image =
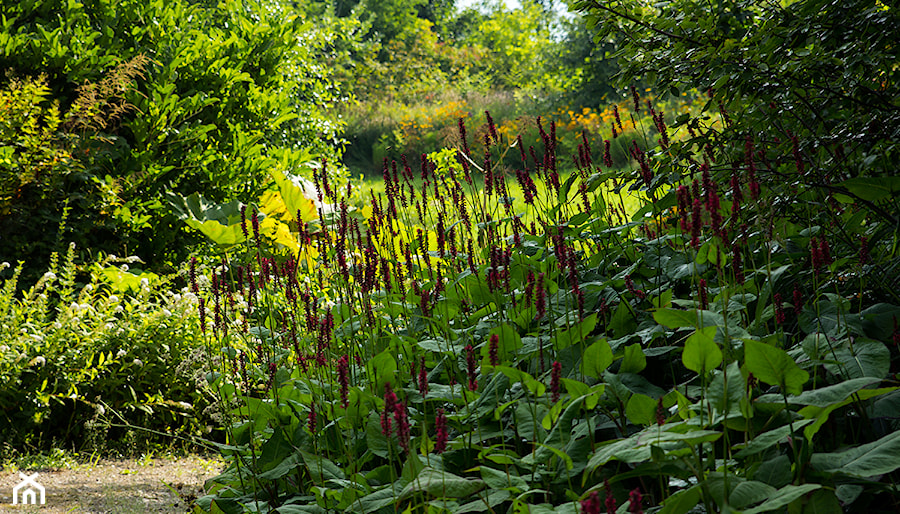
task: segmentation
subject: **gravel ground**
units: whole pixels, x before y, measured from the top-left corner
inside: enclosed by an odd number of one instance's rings
[[[196,456],[174,458],[166,457],[135,460],[102,460],[96,463],[74,466],[70,469],[43,469],[11,471],[7,470],[0,472],[0,512],[19,513],[59,514],[67,513],[164,514],[185,513],[194,499],[203,494],[202,488],[204,481],[217,475],[223,467],[222,461]],[[13,488],[22,481],[19,472],[29,475],[38,474],[35,480],[45,488],[46,505],[12,505]]]

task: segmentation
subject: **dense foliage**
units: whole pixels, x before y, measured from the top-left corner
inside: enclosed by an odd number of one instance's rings
[[[339,78],[363,76],[354,92],[366,103],[346,107],[352,158],[379,167],[382,182],[371,189],[338,178],[317,142],[283,135],[299,121],[253,103],[278,90],[236,89],[238,121],[195,98],[218,90],[189,90],[201,107],[191,113],[233,126],[250,118],[254,137],[217,154],[224,143],[181,147],[202,168],[207,150],[231,160],[209,160],[209,177],[159,171],[158,211],[215,244],[174,250],[194,253],[177,279],[114,266],[112,258],[78,268],[74,250],[19,297],[13,277],[0,296],[4,346],[0,347],[0,373],[19,390],[1,397],[6,420],[60,437],[40,424],[66,411],[82,418],[110,405],[115,413],[191,417],[211,390],[228,440],[219,446],[229,465],[194,507],[196,512],[560,512],[893,512],[898,506],[900,368],[897,137],[896,9],[879,2],[665,2],[577,0],[585,18],[553,24],[553,2],[527,2],[513,11],[491,3],[453,18],[442,1],[346,2],[292,5],[293,24],[316,15],[325,31],[347,29],[300,62],[328,62]],[[20,143],[3,151],[0,207],[13,210],[23,191],[51,192],[40,177],[91,174],[77,144],[132,146],[140,121],[162,97],[138,95],[165,61],[153,55],[84,85],[80,96],[116,83],[106,102],[51,102],[55,75],[11,81],[4,91],[5,135]],[[239,20],[268,13],[200,3],[178,7],[205,15],[193,35],[224,38]],[[123,121],[71,136],[82,105],[100,105],[98,119]],[[601,102],[607,84],[584,86],[619,68],[627,93]],[[198,349],[203,366],[171,369],[189,348]],[[572,64],[557,75],[532,62],[538,56]],[[581,106],[558,104],[566,87],[578,88]],[[167,156],[170,134],[140,151]],[[478,105],[493,106],[483,119],[467,116]],[[598,31],[595,45],[587,44],[583,27]],[[289,92],[294,79],[274,73]],[[15,394],[27,394],[28,404],[12,404]],[[126,396],[124,382],[144,384]],[[253,35],[260,24],[237,23]],[[165,380],[177,386],[156,395]]]
[[[56,231],[68,201],[67,230],[58,240],[77,241],[81,249],[140,255],[159,270],[186,257],[191,240],[176,228],[162,195],[168,191],[186,196],[197,191],[216,200],[262,192],[268,185],[270,167],[296,168],[302,147],[324,158],[337,155],[339,122],[327,108],[339,98],[321,54],[333,35],[302,16],[286,16],[274,3],[159,1],[45,2],[5,2],[0,10],[0,66],[6,71],[4,95],[12,100],[0,104],[0,127],[2,131],[0,260],[26,260],[26,277],[36,278],[57,241]],[[43,155],[34,155],[32,140],[39,138]]]
[[[18,454],[55,448],[131,454],[147,449],[149,443],[172,444],[171,435],[210,437],[211,430],[219,428],[211,390],[206,386],[204,369],[210,357],[200,343],[196,299],[190,292],[173,289],[171,281],[141,269],[137,257],[119,258],[112,256],[82,267],[75,264],[77,251],[73,243],[61,261],[55,253],[45,274],[18,296],[21,265],[0,288],[0,434],[0,459],[5,460]],[[77,276],[88,275],[86,282],[77,281]]]
[[[209,332],[231,357],[213,380],[227,402],[239,401],[226,452],[232,463],[199,506],[208,511],[374,512],[421,508],[430,511],[599,512],[601,492],[612,505],[627,502],[633,511],[661,504],[664,512],[740,510],[747,512],[839,510],[867,511],[896,502],[889,478],[900,465],[894,461],[897,389],[891,374],[897,360],[899,306],[878,301],[878,286],[866,274],[892,260],[891,247],[869,242],[863,226],[877,230],[883,223],[860,201],[827,207],[861,243],[845,244],[817,224],[818,210],[796,219],[771,214],[779,185],[765,180],[778,156],[777,146],[737,169],[728,182],[717,181],[703,158],[730,154],[727,144],[699,148],[693,169],[676,167],[666,154],[691,136],[670,131],[652,103],[642,104],[637,97],[629,116],[657,121],[659,154],[650,154],[633,139],[633,175],[600,171],[605,159],[582,145],[577,172],[562,180],[557,171],[555,126],[540,127],[543,153],[512,176],[503,172],[502,158],[515,138],[503,139],[488,120],[481,177],[464,132],[461,150],[432,154],[419,173],[397,163],[385,164],[386,195],[353,212],[339,191],[320,182],[332,216],[321,210],[320,231],[311,234],[305,221],[295,228],[305,257],[281,262],[263,253],[256,234],[214,273],[206,301],[213,313]],[[621,195],[626,184],[644,194],[644,207],[626,214]],[[241,224],[250,235],[257,217],[247,211]],[[524,196],[524,212],[513,211],[511,197]],[[727,122],[717,119],[704,129],[723,129]]]
[[[726,126],[714,133],[699,134],[690,144],[727,140],[740,151],[745,140],[758,154],[763,145],[777,147],[791,162],[773,163],[769,180],[785,184],[780,191],[784,197],[813,191],[814,197],[802,196],[806,202],[848,197],[867,204],[869,212],[896,225],[898,206],[893,198],[900,189],[896,174],[900,113],[900,73],[893,34],[900,30],[900,13],[879,1],[789,1],[786,6],[752,1],[698,3],[684,0],[651,5],[638,1],[600,2],[581,0],[573,4],[585,12],[588,24],[599,30],[598,38],[614,37],[621,41],[619,52],[623,84],[641,78],[655,82],[657,91],[707,90],[712,108],[727,118]],[[744,158],[737,150],[718,160],[714,169],[725,174]],[[675,126],[691,124],[696,128],[698,121],[682,117]],[[878,237],[895,237],[888,231]]]

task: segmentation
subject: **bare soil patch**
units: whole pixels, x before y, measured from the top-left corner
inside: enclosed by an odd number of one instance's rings
[[[20,470],[27,475],[37,474],[36,482],[45,488],[46,505],[13,505],[13,488],[23,481],[18,471],[3,471],[0,475],[0,512],[52,514],[74,513],[159,514],[179,514],[187,512],[192,501],[203,494],[203,482],[219,474],[223,466],[222,461],[198,456],[185,456],[130,460],[102,460],[95,463],[79,465],[66,469]]]

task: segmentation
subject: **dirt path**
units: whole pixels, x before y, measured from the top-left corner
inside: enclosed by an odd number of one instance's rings
[[[66,513],[165,514],[185,513],[188,509],[188,502],[203,494],[202,487],[204,481],[217,475],[222,467],[222,462],[195,456],[178,458],[162,457],[150,459],[115,461],[102,461],[92,464],[79,465],[69,469],[20,471],[26,475],[38,474],[35,481],[45,488],[45,505],[13,505],[13,488],[23,480],[18,471],[0,471],[0,512],[19,513],[60,514]]]

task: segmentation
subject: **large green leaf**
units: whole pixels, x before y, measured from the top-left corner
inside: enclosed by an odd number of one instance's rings
[[[831,403],[824,407],[820,407],[815,405],[809,405],[800,410],[799,414],[810,419],[815,419],[815,423],[805,428],[804,433],[808,440],[812,441],[812,439],[834,410],[836,410],[855,401],[863,401],[897,390],[897,386],[888,388],[870,389],[863,389],[856,392],[842,401],[835,403]]]
[[[500,365],[502,366],[485,366],[482,371],[486,373],[492,370],[499,371],[509,379],[511,383],[520,382],[535,396],[544,396],[547,387],[541,382],[535,379],[528,373],[515,368]]]
[[[821,484],[805,484],[801,485],[787,485],[779,489],[764,502],[753,508],[744,510],[742,514],[757,514],[779,510],[788,505],[797,499],[811,492],[821,488]]]
[[[731,507],[741,509],[764,500],[776,492],[775,488],[762,482],[747,480],[735,475],[726,476],[721,473],[711,473],[705,484],[711,495],[720,506],[727,504]]]
[[[804,392],[800,395],[788,397],[789,404],[804,405],[808,405],[820,407],[826,407],[832,404],[844,401],[850,395],[870,385],[876,384],[880,381],[872,378],[859,378],[845,381],[832,385]],[[782,396],[774,394],[768,394],[759,397],[756,401],[759,403],[779,403],[783,401]]]
[[[394,382],[396,371],[397,373],[397,362],[389,349],[381,352],[366,363],[366,369],[370,380],[375,386],[375,390],[376,394],[383,395],[385,390],[385,384]]]
[[[279,190],[284,203],[290,215],[296,220],[298,216],[305,222],[308,222],[319,219],[319,215],[317,211],[316,205],[313,199],[316,193],[313,184],[301,178],[290,176],[277,169],[272,169],[272,175]]]
[[[392,504],[397,501],[402,489],[402,484],[398,481],[361,498],[352,504],[346,511],[351,513],[356,512],[375,512],[384,507]]]
[[[769,384],[779,386],[787,393],[798,395],[802,392],[802,387],[809,379],[809,374],[798,366],[794,361],[785,351],[768,344],[749,339],[744,339],[745,368],[758,379]]]
[[[606,339],[603,339],[593,344],[586,349],[582,357],[582,372],[589,377],[600,378],[605,370],[613,363],[613,353]]]
[[[236,200],[225,204],[216,204],[209,202],[196,192],[185,198],[173,193],[167,193],[166,198],[173,214],[191,227],[203,233],[217,244],[227,246],[241,243],[246,240],[241,227],[241,217],[240,212],[242,204]]]
[[[654,320],[658,323],[672,329],[687,327],[697,327],[697,316],[695,310],[659,309],[653,313]]]
[[[797,430],[813,422],[810,418],[806,420],[794,421],[793,426],[785,425],[754,436],[747,444],[734,445],[736,449],[741,448],[734,456],[738,458],[744,458],[764,451],[790,436],[793,430]]]
[[[346,478],[343,470],[330,460],[322,456],[313,454],[303,451],[300,452],[313,481],[317,484],[322,485],[331,480],[342,480]]]
[[[646,357],[640,344],[632,344],[625,348],[624,356],[619,371],[621,373],[638,373],[644,369],[647,364]]]
[[[678,492],[663,500],[663,507],[658,514],[685,514],[691,510],[699,503],[700,499],[701,489],[699,485],[695,485],[687,489]]]
[[[900,468],[900,432],[894,432],[876,441],[851,448],[842,452],[813,454],[810,461],[812,466],[825,472],[836,473],[862,478],[871,477],[888,473]]]
[[[724,325],[724,321],[721,315],[712,311],[700,310],[658,309],[653,314],[654,320],[658,323],[672,329],[687,327],[691,327],[698,329],[711,326]]]
[[[684,350],[682,356],[682,360],[686,368],[696,372],[700,374],[704,374],[717,367],[721,364],[723,356],[721,351],[716,343],[714,339],[717,329],[715,326],[711,326],[696,330],[686,341]]]
[[[900,194],[900,177],[896,176],[880,176],[878,177],[857,177],[851,178],[840,183],[839,186],[846,188],[846,190],[864,200],[875,202],[884,198]]]
[[[485,487],[484,481],[477,479],[468,479],[430,467],[425,467],[403,490],[399,499],[403,499],[420,492],[436,498],[466,498],[476,493]]]
[[[656,417],[657,401],[643,394],[636,393],[631,395],[626,406],[626,416],[631,422],[640,425],[650,425],[656,423]]]
[[[835,351],[836,359],[839,363],[825,365],[826,369],[847,379],[853,379],[863,377],[870,377],[882,380],[888,373],[890,368],[890,351],[883,343],[871,340],[858,339],[850,346]]]
[[[472,512],[484,512],[493,511],[494,507],[502,503],[511,497],[511,493],[506,490],[492,490],[485,495],[477,499],[459,506],[458,508],[452,510],[453,514],[462,514]]]
[[[557,350],[561,350],[584,340],[593,330],[598,321],[597,313],[592,313],[584,319],[567,330],[559,331],[556,336],[555,341]]]
[[[637,462],[649,459],[651,452],[650,445],[659,445],[663,443],[680,443],[688,445],[694,445],[717,440],[722,436],[721,432],[706,430],[690,430],[682,432],[676,432],[671,430],[690,428],[686,425],[681,424],[673,426],[665,425],[661,431],[659,427],[651,426],[628,438],[607,443],[599,446],[592,455],[588,463],[588,469],[595,469],[612,459],[617,459],[627,462]],[[635,453],[635,449],[642,450]]]

